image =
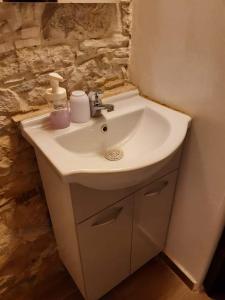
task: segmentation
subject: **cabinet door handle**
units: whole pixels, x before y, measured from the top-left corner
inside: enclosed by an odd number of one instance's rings
[[[152,197],[160,194],[163,189],[167,186],[169,182],[167,181],[162,182],[159,186],[158,186],[154,189],[145,193],[144,196],[148,197]]]
[[[110,214],[106,216],[101,218],[101,219],[94,222],[91,226],[94,227],[106,225],[113,223],[115,221],[116,221],[123,209],[123,207],[117,207],[119,208],[115,208]]]

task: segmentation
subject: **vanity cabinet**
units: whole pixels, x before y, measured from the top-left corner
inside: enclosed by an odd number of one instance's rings
[[[139,95],[139,90],[134,90],[110,97],[106,102],[115,104],[115,111],[106,118],[95,118],[84,124],[72,124],[67,128],[60,130],[53,130],[49,124],[49,115],[35,117],[29,120],[22,121],[21,127],[23,136],[34,146],[37,158],[60,257],[86,300],[97,300],[112,288],[162,250],[165,242],[175,186],[176,178],[184,139],[191,121],[190,117],[149,100]],[[110,161],[110,157],[103,154],[114,147],[125,154],[122,160]]]
[[[65,183],[43,155],[39,151],[35,151],[40,170],[59,252],[61,259],[79,288],[85,299],[90,300],[97,300],[156,255],[163,249],[166,238],[176,182],[177,175],[178,157],[167,171],[165,176],[153,177],[150,184],[143,183],[142,185],[119,191],[103,191],[90,189],[74,184]]]
[[[134,206],[133,229],[132,245],[131,264],[131,272],[134,272],[142,266],[153,257],[163,250],[166,239],[169,221],[175,189],[177,175],[177,171],[163,177],[135,193],[134,198]]]

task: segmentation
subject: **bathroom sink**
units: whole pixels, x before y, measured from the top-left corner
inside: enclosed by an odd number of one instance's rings
[[[125,188],[136,185],[148,179],[161,169],[173,156],[179,148],[185,137],[191,118],[184,114],[173,110],[146,99],[140,96],[137,90],[104,99],[106,102],[114,104],[115,110],[109,113],[104,112],[102,117],[91,120],[84,124],[74,124],[73,122],[69,128],[58,130],[53,130],[50,126],[48,120],[48,115],[33,118],[22,122],[21,126],[23,135],[36,149],[36,151],[41,151],[65,182],[75,182],[96,189],[109,190]]]

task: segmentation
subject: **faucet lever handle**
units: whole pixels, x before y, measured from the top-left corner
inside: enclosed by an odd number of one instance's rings
[[[100,95],[104,93],[103,92],[101,89],[97,89],[95,92],[95,93]]]
[[[95,92],[94,91],[90,91],[88,94],[89,100],[92,102],[96,101],[95,100]]]
[[[95,92],[95,96],[96,98],[100,98],[100,100],[103,94],[103,91],[102,90],[98,90],[96,91]]]
[[[102,104],[102,100],[101,100],[103,93],[101,90],[97,90],[94,92],[95,98],[95,102],[97,106],[103,105]]]
[[[95,101],[96,103],[99,99],[101,102],[101,97],[103,94],[104,93],[100,90],[95,90],[97,91],[90,91],[88,94],[88,98],[89,96],[90,101]]]

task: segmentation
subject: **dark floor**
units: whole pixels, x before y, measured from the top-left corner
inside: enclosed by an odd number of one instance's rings
[[[210,299],[203,293],[192,292],[180,279],[160,258],[156,258],[147,264],[133,275],[127,279],[100,300],[205,300]],[[69,275],[65,273],[62,273],[50,281],[46,282],[40,286],[32,287],[32,285],[27,283],[14,291],[11,291],[3,300],[83,300],[83,299]]]

